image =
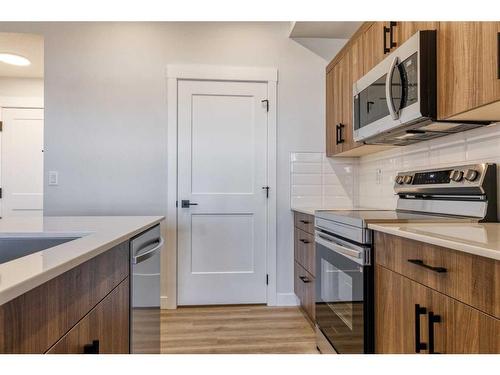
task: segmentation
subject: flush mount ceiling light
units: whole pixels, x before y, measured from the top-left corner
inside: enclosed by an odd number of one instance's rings
[[[16,54],[8,53],[1,53],[0,51],[0,62],[1,62],[12,65],[21,66],[27,66],[31,64],[30,60],[22,56]]]

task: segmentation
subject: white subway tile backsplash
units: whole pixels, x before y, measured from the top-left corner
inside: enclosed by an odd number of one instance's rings
[[[324,153],[300,152],[290,154],[291,207],[337,208],[345,208],[353,206],[355,189],[354,182],[356,170],[354,166],[357,162],[351,159],[342,159],[342,160],[326,158]]]
[[[465,132],[438,138],[428,141],[389,150],[361,157],[358,164],[353,166],[357,169],[357,193],[354,198],[360,206],[390,209],[395,209],[397,198],[394,194],[393,187],[393,179],[398,171],[437,167],[472,162],[494,162],[500,164],[500,123]],[[377,169],[381,170],[382,176],[380,184],[377,183]]]
[[[293,173],[306,174],[308,173],[313,174],[321,174],[322,172],[322,163],[312,163],[296,162],[292,162],[291,168]]]

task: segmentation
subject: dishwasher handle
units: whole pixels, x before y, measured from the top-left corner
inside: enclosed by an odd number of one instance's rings
[[[160,250],[164,243],[164,241],[162,237],[160,237],[160,238],[153,241],[144,246],[135,253],[132,257],[132,263],[134,264],[138,264],[152,257],[153,256]],[[147,248],[155,243],[157,245],[148,250],[141,253],[141,251]]]

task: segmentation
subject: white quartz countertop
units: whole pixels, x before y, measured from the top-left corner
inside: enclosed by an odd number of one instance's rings
[[[39,237],[82,237],[75,240],[13,260],[0,264],[0,305],[9,301],[100,254],[162,221],[164,217],[158,216],[83,216],[81,217],[9,217],[0,219],[0,238]]]
[[[461,223],[432,223],[376,224],[369,224],[368,228],[374,230],[414,240],[460,251],[493,259],[500,260],[500,223]]]

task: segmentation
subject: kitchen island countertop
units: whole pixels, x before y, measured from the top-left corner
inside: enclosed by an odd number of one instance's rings
[[[161,222],[164,218],[163,216],[73,216],[71,217],[9,217],[0,219],[0,239],[29,238],[58,238],[79,237],[77,239],[0,264],[0,305],[5,303],[50,280],[125,241],[147,229]]]

